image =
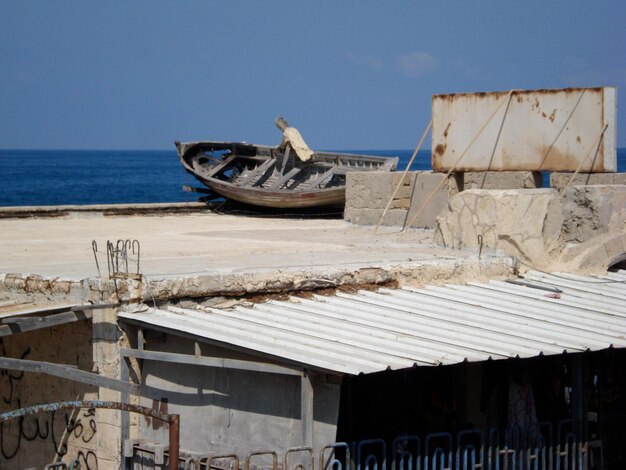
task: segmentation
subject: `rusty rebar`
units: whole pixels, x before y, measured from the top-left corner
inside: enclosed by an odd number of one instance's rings
[[[180,433],[180,416],[177,414],[169,415],[170,419],[169,424],[169,451],[168,470],[178,470],[179,455]]]

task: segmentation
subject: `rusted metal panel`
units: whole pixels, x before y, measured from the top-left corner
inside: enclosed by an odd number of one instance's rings
[[[432,135],[432,161],[434,171],[511,171],[520,170],[537,171],[546,170],[551,171],[616,172],[616,89],[611,87],[546,90],[520,90],[485,93],[434,95],[432,99],[433,128]]]

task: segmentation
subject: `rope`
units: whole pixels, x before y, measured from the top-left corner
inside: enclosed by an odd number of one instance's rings
[[[510,107],[512,95],[511,93],[508,98],[507,106],[504,112],[504,114],[501,122],[499,128],[489,161],[487,166],[487,170],[483,172],[482,180],[480,185],[480,189],[484,188],[485,183],[488,172],[490,169],[494,158],[496,153],[497,147],[499,143],[502,132],[507,114]]]
[[[422,212],[424,208],[428,205],[434,196],[448,179],[450,174],[454,171],[459,163],[497,113],[501,109],[505,102],[509,102],[513,93],[517,90],[510,90],[507,95],[507,99],[502,101],[491,114],[477,133],[447,172],[436,187],[430,194],[423,204],[419,208],[407,224],[406,221],[401,231],[405,232]],[[506,112],[503,118],[503,122],[506,116]]]
[[[600,143],[608,127],[608,123],[603,129],[598,137],[594,143],[590,148],[585,157],[579,164],[576,170],[572,175],[568,183],[564,189],[568,189],[575,179],[575,178],[590,155],[592,149],[596,148],[596,156],[599,149]],[[590,172],[593,167],[593,162],[590,169]]]
[[[382,223],[386,214],[392,203],[400,187],[403,183],[407,174],[426,137],[428,132],[432,128],[433,120],[431,119],[421,138],[412,155],[406,167],[387,204],[374,230],[375,234],[378,230],[378,229]]]
[[[554,139],[543,158],[537,170],[535,171],[542,171],[543,166],[558,139],[567,125],[582,99],[585,93],[586,89],[583,89],[577,101],[568,116],[563,125],[557,134]]]

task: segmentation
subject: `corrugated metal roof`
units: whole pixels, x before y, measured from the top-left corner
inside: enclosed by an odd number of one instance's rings
[[[609,347],[626,347],[626,270],[601,276],[587,277],[561,273],[547,274],[532,272],[520,280],[420,288],[382,289],[376,292],[362,291],[354,295],[339,292],[331,297],[314,295],[312,300],[294,297],[287,301],[275,301],[227,310],[211,308],[206,312],[170,307],[166,310],[152,309],[143,313],[120,313],[121,318],[193,335],[319,369],[349,374],[367,373],[418,366],[446,365],[467,361],[521,357],[605,349]]]

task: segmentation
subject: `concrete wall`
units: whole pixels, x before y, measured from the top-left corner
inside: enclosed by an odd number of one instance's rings
[[[577,173],[571,185],[626,185],[626,173]],[[550,173],[550,186],[556,189],[563,189],[567,186],[574,175],[573,173],[557,173]]]
[[[561,228],[563,224],[562,206],[558,191],[551,189],[536,189],[532,190],[470,190],[460,193],[451,199],[447,209],[438,220],[437,240],[447,247],[456,249],[473,248],[499,249],[509,254],[517,256],[529,263],[543,262],[552,258],[562,247]]]
[[[599,235],[611,232],[626,232],[626,186],[620,185],[608,185],[606,186],[573,186],[564,190],[562,196],[564,218],[563,231],[563,242],[568,243],[581,243],[586,242]]]
[[[346,187],[346,203],[344,213],[344,220],[360,225],[377,225],[386,207],[402,177],[402,173],[370,172],[351,172],[347,174]],[[428,172],[411,172],[407,174],[386,213],[381,225],[402,226],[410,220],[419,209],[422,203],[437,187],[441,182],[445,175]],[[435,218],[447,202],[449,182],[445,181],[441,189],[437,190],[428,206],[424,208],[412,227],[435,227]]]
[[[439,217],[436,239],[447,247],[456,249],[471,248],[499,250],[516,257],[527,267],[584,272],[601,272],[626,257],[626,186],[621,185],[571,187],[561,192],[554,189],[516,190],[470,190],[462,192],[451,198],[448,206]]]
[[[0,469],[37,467],[42,469],[45,464],[62,461],[68,463],[77,458],[85,469],[107,468],[103,460],[99,460],[97,445],[102,428],[96,414],[89,410],[64,410],[53,413],[41,414],[4,423],[0,433]],[[1,356],[70,364],[84,370],[92,370],[92,324],[89,319],[51,328],[16,334],[0,338],[0,352]],[[71,400],[97,399],[97,390],[93,387],[62,379],[40,374],[6,370],[0,370],[0,413],[32,405]]]
[[[181,449],[201,455],[235,453],[243,457],[253,451],[272,449],[280,453],[290,447],[302,445],[300,414],[300,377],[216,368],[182,365],[144,361],[142,373],[141,405],[157,408],[181,415]],[[326,374],[313,376],[314,400],[314,447],[320,447],[335,441],[340,389],[340,385],[327,380]],[[149,347],[165,351],[193,354],[194,342],[171,335],[166,335],[159,339],[155,339]],[[139,419],[139,438],[157,442],[167,443],[167,428],[154,420],[143,417]],[[254,360],[260,359],[206,344],[201,344],[202,354],[210,356]]]
[[[346,203],[344,213],[345,220],[358,225],[377,225],[381,220],[381,225],[401,227],[413,220],[411,228],[436,228],[436,218],[447,205],[449,198],[461,191],[469,189],[509,189],[541,187],[541,174],[529,172],[473,172],[452,174],[448,177],[443,173],[435,173],[431,171],[416,171],[407,174],[394,197],[382,221],[381,217],[396,188],[402,177],[402,173],[368,172],[351,172],[347,174],[346,189]]]

